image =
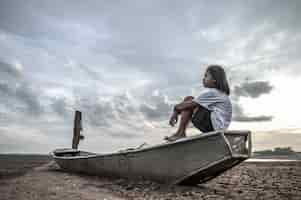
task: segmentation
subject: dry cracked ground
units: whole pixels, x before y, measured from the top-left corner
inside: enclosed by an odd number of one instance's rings
[[[88,176],[68,173],[60,171],[59,167],[52,161],[48,158],[22,159],[9,159],[0,157],[0,200],[34,200],[38,199],[53,200],[71,200],[83,199],[87,200],[136,199],[171,199],[185,199],[189,200],[196,199],[257,199],[279,199],[279,200],[292,199],[301,200],[301,162],[245,162],[233,168],[217,178],[206,183],[195,187],[173,186],[169,186],[156,183],[149,181],[132,181],[124,179],[111,179],[102,177]]]

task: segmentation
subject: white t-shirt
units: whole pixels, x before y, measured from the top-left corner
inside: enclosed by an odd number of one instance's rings
[[[232,115],[232,105],[229,96],[215,88],[206,88],[201,91],[201,92],[199,96],[193,99],[193,101],[206,108],[210,111],[211,111],[211,120],[214,130],[225,129],[229,127],[231,121]]]

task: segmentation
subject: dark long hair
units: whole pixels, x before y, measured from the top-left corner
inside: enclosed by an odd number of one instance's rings
[[[218,65],[209,65],[207,69],[207,72],[209,72],[214,80],[216,80],[216,88],[221,91],[227,94],[228,95],[230,95],[230,91],[229,86],[227,79],[226,74],[222,66]]]

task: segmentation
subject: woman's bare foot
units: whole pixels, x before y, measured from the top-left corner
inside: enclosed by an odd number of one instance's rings
[[[176,133],[170,136],[166,136],[164,139],[168,141],[173,141],[177,140],[186,136],[185,132],[184,134],[182,133]]]

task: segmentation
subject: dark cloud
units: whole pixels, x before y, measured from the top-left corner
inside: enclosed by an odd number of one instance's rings
[[[148,120],[153,121],[166,120],[170,114],[173,105],[167,100],[168,98],[166,95],[161,92],[155,89],[154,94],[153,94],[149,96],[149,99],[145,99],[147,103],[142,103],[139,108],[142,113]]]
[[[269,81],[251,81],[237,85],[248,76],[253,80],[265,80],[263,76],[274,70],[279,71],[289,70],[291,74],[300,74],[300,13],[301,1],[250,1],[244,2],[232,1],[228,2],[212,1],[135,1],[128,2],[120,1],[89,1],[73,3],[58,0],[44,1],[29,0],[25,3],[20,0],[11,0],[0,2],[0,60],[19,60],[26,66],[23,70],[8,62],[0,61],[0,101],[6,112],[25,115],[32,119],[37,114],[42,114],[40,122],[49,117],[58,121],[52,126],[69,126],[75,109],[81,110],[87,126],[104,129],[115,137],[132,136],[143,131],[143,122],[158,122],[168,118],[172,105],[163,95],[176,99],[186,95],[191,95],[191,90],[200,83],[201,75],[209,63],[224,63],[234,86],[233,94],[238,102],[240,97],[257,98],[264,94],[269,94],[273,89]],[[233,120],[246,122],[255,121],[270,121],[274,117],[259,114],[255,116],[246,116],[241,105],[235,107]],[[75,90],[80,99],[73,103],[74,96],[68,94]],[[126,90],[134,91],[133,97],[122,95]],[[155,95],[150,94],[158,88],[163,94]],[[259,63],[257,57],[264,57]],[[39,126],[41,130],[50,128]],[[75,65],[67,66],[69,61]],[[114,131],[117,125],[120,129]]]
[[[111,101],[112,104],[116,114],[117,114],[120,119],[126,120],[130,120],[131,116],[134,116],[138,114],[138,110],[136,109],[135,104],[128,96],[127,94],[121,94],[113,97]]]
[[[272,22],[271,26],[278,26],[282,30],[288,30],[295,31],[301,28],[297,26],[301,23],[298,19],[300,17],[300,13],[298,11],[301,7],[301,2],[297,0],[286,2],[279,0],[273,1],[275,0],[271,0],[265,1],[260,2],[254,1],[249,1],[247,6],[244,6],[242,14],[243,18],[240,20],[244,20],[253,27],[261,21]],[[253,14],[256,13],[256,16]]]
[[[38,115],[42,113],[43,109],[39,101],[38,96],[36,92],[30,85],[28,81],[24,79],[21,66],[18,68],[17,64],[13,65],[6,62],[0,61],[0,92],[1,94],[0,101],[10,109],[14,112],[16,111],[22,114]]]
[[[261,122],[272,121],[273,117],[271,116],[267,116],[261,115],[263,116],[253,116],[255,117],[247,116],[235,116],[233,117],[233,121],[242,122]]]
[[[262,122],[271,121],[273,120],[273,116],[260,115],[256,116],[247,116],[244,112],[242,107],[239,103],[234,101],[233,103],[232,101],[233,115],[232,119],[233,121],[242,122]]]
[[[123,123],[122,120],[129,120],[131,116],[137,115],[137,111],[136,111],[132,102],[124,95],[119,95],[109,98],[111,99],[101,100],[97,99],[98,97],[93,98],[89,98],[81,97],[76,100],[75,108],[83,112],[83,119],[89,124],[96,127],[114,127],[114,124],[119,123]]]
[[[16,111],[24,114],[28,114],[33,115],[40,114],[44,111],[40,104],[37,93],[30,85],[27,80],[25,80],[22,73],[22,69],[17,67],[17,64],[15,65],[0,61],[0,92],[1,94],[0,101],[10,109],[14,112]]]
[[[22,101],[26,104],[28,113],[37,114],[41,114],[43,111],[43,109],[36,94],[35,93],[32,88],[31,88],[27,85],[24,84],[19,87],[17,87],[15,92],[15,96],[18,100]]]
[[[0,60],[0,73],[2,74],[1,77],[4,78],[3,74],[1,73],[3,73],[9,76],[15,77],[19,77],[21,74],[21,70],[16,68],[14,65],[4,62]]]
[[[81,99],[77,99],[76,106],[75,104],[76,109],[81,111],[83,114],[83,120],[87,122],[89,124],[96,127],[100,126],[107,127],[111,127],[112,123],[110,122],[115,119],[115,117],[113,113],[112,105],[108,102],[98,102],[94,99],[93,99],[79,98]]]
[[[234,94],[238,97],[242,96],[245,97],[257,98],[264,94],[269,94],[272,90],[273,88],[268,81],[256,81],[252,82],[247,82],[243,83],[239,86],[235,86],[234,89]]]
[[[142,124],[142,120],[139,116],[144,116],[146,120],[151,121],[158,121],[167,119],[171,111],[172,105],[168,102],[167,97],[161,93],[153,94],[148,97],[141,99],[134,97],[130,97],[126,94],[117,95],[105,100],[97,99],[97,97],[94,99],[85,98],[81,97],[76,100],[75,108],[83,112],[84,119],[87,123],[93,126],[104,127],[108,128],[110,127],[114,128],[114,124],[122,124],[130,128],[135,128],[134,124],[138,123]],[[53,103],[58,111],[65,110],[66,104],[60,101]]]
[[[0,83],[0,92],[1,94],[0,101],[6,105],[14,110],[18,110],[22,113],[26,114],[37,115],[42,114],[43,110],[42,106],[41,106],[36,94],[34,92],[29,86],[24,83],[23,82],[23,85],[14,86],[16,85],[11,85],[7,83]],[[14,102],[16,103],[12,105],[13,101]]]
[[[146,104],[142,104],[140,107],[140,111],[149,119],[152,120],[156,120],[157,118],[157,120],[164,116],[166,116],[166,113],[163,114],[163,116],[162,116],[162,112],[160,111],[156,108],[154,108]]]
[[[8,84],[2,83],[0,83],[0,90],[4,96],[11,96],[13,93],[12,88],[10,88]]]

